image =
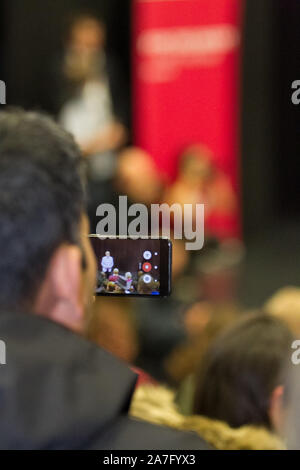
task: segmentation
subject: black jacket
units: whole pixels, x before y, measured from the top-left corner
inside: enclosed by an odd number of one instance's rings
[[[0,449],[167,449],[207,449],[206,444],[194,434],[178,432],[131,419],[127,413],[136,382],[136,376],[127,366],[96,346],[55,323],[31,314],[13,313],[1,313],[0,318],[0,339],[6,342],[6,365],[0,365]]]

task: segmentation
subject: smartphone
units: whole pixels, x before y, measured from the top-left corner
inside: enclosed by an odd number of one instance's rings
[[[103,237],[99,235],[89,235],[92,246],[94,250],[97,262],[97,276],[96,295],[115,296],[123,295],[148,297],[157,296],[164,297],[170,295],[171,289],[172,242],[165,238],[135,238],[137,239],[122,237]]]

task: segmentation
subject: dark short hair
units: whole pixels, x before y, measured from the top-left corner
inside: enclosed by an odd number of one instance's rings
[[[6,160],[0,160],[0,304],[1,308],[29,308],[45,275],[50,258],[54,251],[65,239],[64,224],[57,205],[53,183],[48,175],[31,162],[25,162],[24,159]]]
[[[285,384],[285,369],[292,342],[292,336],[289,329],[282,321],[264,313],[247,315],[224,333],[219,336],[203,358],[198,376],[194,405],[194,413],[227,422],[231,427],[238,427],[251,424],[265,426],[270,429],[272,428],[269,415],[270,397],[276,386]]]
[[[31,298],[42,279],[54,249],[61,243],[80,244],[79,227],[81,215],[85,205],[82,160],[80,152],[71,135],[63,130],[50,118],[39,113],[19,110],[0,112],[0,306],[16,306]]]
[[[35,112],[28,112],[19,109],[0,112],[0,160],[5,158],[31,161],[48,174],[53,183],[53,189],[64,223],[66,240],[74,241],[78,233],[78,226],[81,212],[85,206],[84,187],[84,165],[80,151],[71,134],[64,130],[46,115]]]

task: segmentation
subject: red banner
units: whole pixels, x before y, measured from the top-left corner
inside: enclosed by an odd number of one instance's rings
[[[178,175],[178,165],[180,156],[191,145],[197,146],[196,153],[204,155],[206,160],[210,159],[218,174],[211,186],[211,190],[205,190],[204,202],[210,207],[212,199],[211,194],[219,195],[220,199],[226,200],[231,208],[225,215],[220,210],[210,211],[207,220],[212,234],[221,236],[238,236],[240,232],[238,174],[239,176],[239,67],[241,32],[241,0],[134,0],[133,5],[133,107],[134,143],[151,154],[161,172],[166,175],[171,185]],[[235,204],[232,203],[229,187],[230,185],[235,196]]]

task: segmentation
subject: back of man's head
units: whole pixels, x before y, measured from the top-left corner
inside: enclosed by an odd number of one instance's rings
[[[1,308],[11,308],[16,309],[27,308],[29,301],[33,299],[44,277],[50,258],[57,247],[65,241],[64,225],[58,209],[52,182],[48,175],[31,162],[16,158],[14,160],[0,159],[0,304]]]
[[[53,188],[65,227],[66,237],[72,240],[77,232],[80,215],[84,207],[84,203],[82,159],[79,149],[71,135],[65,131],[46,115],[34,112],[26,112],[22,110],[13,110],[0,113],[0,159],[8,158],[12,160],[16,158],[35,163],[49,176],[53,184]]]
[[[49,118],[41,114],[21,111],[0,112],[0,308],[25,309],[54,319],[76,330],[80,330],[85,307],[89,301],[91,289],[85,288],[86,280],[92,285],[93,279],[93,268],[85,271],[89,274],[82,277],[82,262],[91,257],[88,252],[89,248],[83,235],[84,210],[85,203],[80,152],[71,135],[64,131]]]

